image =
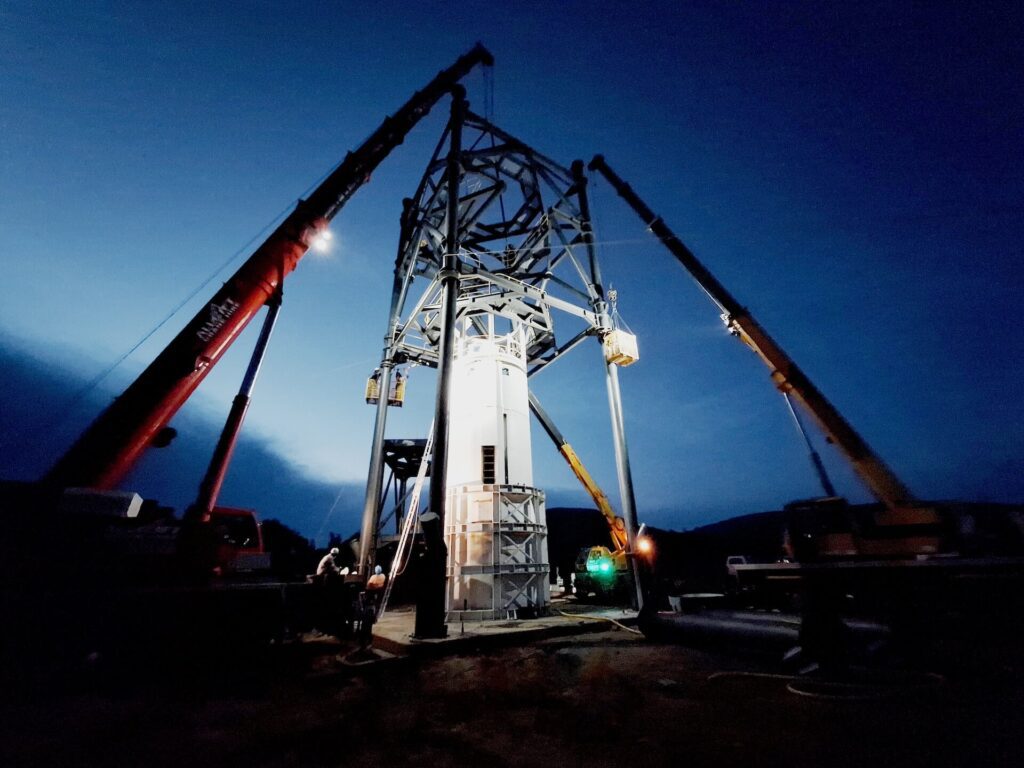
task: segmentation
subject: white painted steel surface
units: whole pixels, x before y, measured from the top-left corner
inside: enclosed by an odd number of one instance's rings
[[[451,388],[445,526],[448,555],[448,621],[512,618],[521,613],[543,613],[549,604],[549,591],[544,493],[532,487],[533,482],[524,326],[513,324],[504,335],[496,334],[496,324],[510,325],[491,315],[481,318],[483,330],[461,322],[457,336]],[[493,465],[484,466],[492,450]]]
[[[517,618],[545,613],[549,604],[549,567],[547,560],[545,497],[542,491],[527,486],[466,484],[449,490],[446,511],[446,544],[448,548],[448,621]]]
[[[484,445],[494,447],[495,484],[533,485],[530,433],[530,417],[522,326],[503,336],[468,335],[462,327],[457,335],[452,377],[449,422],[449,453],[446,481],[449,488],[462,484],[483,482],[482,454]],[[483,320],[493,330],[495,317],[490,316]]]

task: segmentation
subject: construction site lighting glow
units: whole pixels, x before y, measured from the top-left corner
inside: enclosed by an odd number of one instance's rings
[[[314,250],[320,253],[326,253],[330,248],[330,244],[333,239],[333,235],[329,230],[323,229],[318,232],[312,241],[311,246]]]
[[[651,554],[653,550],[653,544],[649,537],[639,537],[636,543],[637,550],[640,554],[647,555]]]

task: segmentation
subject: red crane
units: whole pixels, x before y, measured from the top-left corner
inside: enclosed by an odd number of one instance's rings
[[[362,145],[347,155],[340,164],[284,221],[227,281],[133,383],[87,429],[43,478],[43,484],[59,487],[84,487],[105,490],[116,487],[264,304],[275,301],[282,284],[317,237],[374,170],[442,96],[456,88],[459,80],[478,64],[492,65],[492,55],[479,44],[439,74],[392,116],[387,118]],[[224,460],[229,458],[241,419],[239,414],[234,435],[228,438]]]

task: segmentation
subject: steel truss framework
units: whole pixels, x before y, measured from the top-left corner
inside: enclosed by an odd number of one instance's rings
[[[580,181],[572,172],[530,148],[477,115],[468,112],[464,123],[458,210],[460,238],[458,257],[459,286],[457,316],[460,325],[485,333],[482,317],[489,314],[523,323],[527,331],[526,358],[531,374],[554,361],[584,337],[609,327],[602,310],[603,294],[585,246],[589,225],[579,203]],[[441,330],[440,274],[446,249],[448,191],[444,151],[450,129],[446,129],[411,204],[406,209],[395,273],[399,316],[414,284],[428,282],[404,320],[391,327],[385,354],[392,363],[412,362],[436,368]],[[569,345],[557,346],[551,310],[556,309],[584,321],[584,329]]]
[[[613,328],[594,246],[583,162],[575,161],[569,170],[467,109],[464,101],[454,98],[451,118],[439,141],[414,197],[404,203],[390,314],[382,357],[380,387],[386,392],[391,372],[397,365],[412,363],[440,369],[434,429],[435,453],[431,458],[431,509],[440,509],[444,496],[444,467],[447,378],[454,328],[464,335],[489,334],[489,316],[506,319],[509,329],[525,328],[524,357],[531,377],[592,335],[600,339]],[[360,573],[365,573],[372,564],[380,512],[386,403],[382,397],[378,404],[361,533]],[[606,362],[606,376],[621,503],[631,550],[637,522],[616,365]],[[443,633],[443,617],[432,604],[425,637]],[[561,311],[569,339],[557,342],[552,310]],[[421,630],[419,613],[427,603],[417,605],[417,635]],[[457,200],[449,200],[451,187],[457,188]],[[635,603],[643,600],[638,588]]]

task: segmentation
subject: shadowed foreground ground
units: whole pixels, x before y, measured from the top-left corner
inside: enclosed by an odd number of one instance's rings
[[[774,672],[778,670],[677,646],[654,644],[622,631],[610,631],[467,656],[415,661],[400,659],[354,670],[339,663],[336,646],[256,675],[194,675],[183,669],[146,670],[134,665],[128,677],[103,675],[76,685],[77,690],[46,695],[39,687],[4,692],[1,712],[4,766],[376,766],[486,766],[722,765],[851,766],[1017,765],[1024,743],[1020,675],[1009,667],[947,678],[919,677],[878,697],[876,690],[807,688],[791,693],[785,679],[716,673],[724,670]]]

